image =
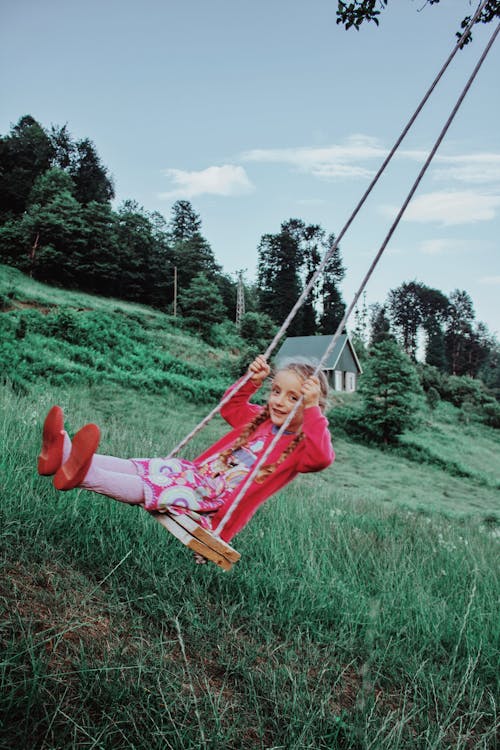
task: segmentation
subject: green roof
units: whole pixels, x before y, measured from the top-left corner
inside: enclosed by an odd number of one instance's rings
[[[288,337],[284,342],[276,356],[277,361],[287,358],[300,357],[319,362],[322,358],[333,337],[328,335],[312,336]],[[362,369],[351,341],[346,334],[341,334],[323,366],[324,370],[342,370],[348,372],[362,373]]]

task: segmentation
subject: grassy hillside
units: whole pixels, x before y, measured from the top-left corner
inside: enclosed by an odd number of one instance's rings
[[[0,351],[3,373],[19,390],[40,382],[67,385],[75,383],[110,383],[149,393],[162,393],[166,390],[175,391],[195,401],[216,403],[225,388],[227,375],[235,369],[236,357],[222,350],[210,347],[192,335],[183,332],[179,320],[147,307],[53,288],[31,280],[14,270],[0,265],[0,298],[4,312],[0,316]]]
[[[496,747],[498,679],[498,439],[494,431],[479,424],[464,425],[457,410],[445,403],[424,418],[420,432],[405,437],[409,445],[424,447],[427,464],[336,438],[337,461],[326,472],[301,477],[267,504],[235,541],[243,560],[227,575],[214,566],[196,567],[190,555],[144,512],[80,490],[61,494],[35,472],[41,425],[51,403],[63,405],[71,432],[91,419],[102,425],[102,451],[126,456],[165,453],[208,411],[195,397],[197,380],[205,384],[208,402],[229,380],[238,355],[205,347],[150,310],[87,297],[49,289],[20,278],[4,309],[2,331],[14,336],[21,374],[4,367],[5,383],[0,388],[0,534],[2,571],[0,589],[0,748],[235,748],[459,749]],[[66,364],[80,348],[94,353],[85,370],[66,380],[64,365],[30,375],[52,343],[43,322],[61,310],[43,311],[57,301],[74,315],[79,332],[112,320],[117,339],[109,338],[104,370],[97,369],[98,346],[57,338],[51,353],[66,357]],[[188,456],[224,431],[219,418],[185,451]],[[134,356],[136,380],[129,380],[122,350]],[[168,354],[185,366],[181,381],[164,377],[176,374]],[[138,366],[154,342],[157,360],[146,359],[147,378]],[[24,315],[30,315],[36,310],[20,339],[15,337]]]

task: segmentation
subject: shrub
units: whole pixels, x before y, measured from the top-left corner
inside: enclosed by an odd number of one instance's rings
[[[476,405],[481,405],[486,394],[484,387],[481,382],[466,376],[450,376],[444,381],[441,394],[444,399],[450,401],[455,407],[461,407],[464,402],[468,401]]]
[[[254,347],[259,351],[265,351],[277,331],[277,327],[273,320],[266,313],[248,312],[242,316],[240,328],[240,335],[249,345]]]
[[[500,405],[497,401],[492,398],[488,398],[488,399],[482,408],[483,420],[485,424],[496,429],[500,429]]]
[[[18,322],[15,332],[15,337],[17,340],[21,340],[25,338],[27,331],[27,323],[25,317],[21,317]]]
[[[73,310],[66,308],[61,308],[47,317],[47,327],[50,335],[57,338],[70,343],[77,344],[82,343],[82,337],[80,329],[80,324]]]
[[[426,394],[426,397],[428,405],[431,410],[435,410],[441,400],[440,395],[436,388],[430,387]]]
[[[443,399],[443,393],[445,389],[445,383],[447,379],[447,376],[434,366],[426,364],[419,364],[417,368],[423,390],[427,393],[433,387]]]
[[[221,323],[217,323],[212,326],[207,336],[207,340],[212,346],[238,351],[243,347],[243,342],[235,323],[229,320],[226,320]]]

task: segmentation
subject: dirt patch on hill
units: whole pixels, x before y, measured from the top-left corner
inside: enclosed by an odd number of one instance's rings
[[[4,646],[20,640],[37,652],[41,647],[48,656],[48,668],[57,670],[70,667],[77,660],[83,649],[97,659],[102,660],[111,653],[126,648],[129,652],[134,646],[122,637],[126,625],[121,621],[119,629],[114,622],[102,590],[92,589],[89,580],[74,571],[67,570],[56,564],[42,570],[26,570],[18,562],[6,570],[0,585],[2,636]]]

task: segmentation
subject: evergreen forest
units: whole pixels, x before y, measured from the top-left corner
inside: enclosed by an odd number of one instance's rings
[[[265,346],[289,312],[335,237],[335,233],[297,218],[285,219],[275,233],[264,233],[259,241],[257,279],[251,284],[244,283],[244,307],[236,321],[237,279],[224,271],[203,232],[201,218],[187,199],[174,202],[168,219],[158,212],[148,212],[131,199],[114,208],[114,182],[90,138],[75,139],[66,125],[45,127],[26,114],[0,140],[0,261],[37,280],[64,288],[145,304],[175,317],[177,323],[213,345],[235,345],[244,360]],[[412,279],[390,291],[386,300],[367,309],[365,304],[357,307],[351,332],[361,360],[372,346],[388,337],[416,364],[417,358],[434,371],[433,380],[461,376],[480,381],[493,399],[500,393],[500,344],[475,314],[473,301],[466,290],[454,289],[449,294]],[[346,309],[340,286],[346,271],[338,246],[316,286],[290,325],[289,335],[309,335],[334,333]],[[1,305],[8,307],[8,298]]]

